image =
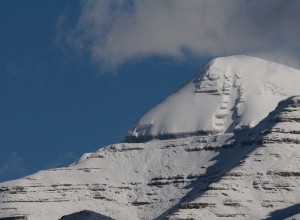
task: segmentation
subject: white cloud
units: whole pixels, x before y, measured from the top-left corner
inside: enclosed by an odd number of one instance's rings
[[[185,58],[185,50],[201,56],[218,56],[234,54],[252,54],[286,62],[282,57],[295,57],[300,47],[300,43],[298,39],[300,35],[300,1],[293,0],[177,0],[83,0],[81,4],[81,13],[75,28],[64,31],[64,40],[79,51],[87,51],[94,61],[113,66],[117,66],[131,59],[157,55],[168,56],[178,58]]]

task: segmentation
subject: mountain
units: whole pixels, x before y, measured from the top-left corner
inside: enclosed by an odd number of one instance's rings
[[[123,220],[146,219],[168,219],[172,220],[203,219],[299,219],[300,211],[300,95],[300,88],[297,84],[300,78],[300,71],[261,59],[243,56],[216,58],[212,61],[197,75],[183,87],[141,117],[129,131],[124,143],[113,144],[100,149],[96,152],[84,154],[78,161],[68,167],[47,170],[19,179],[0,184],[0,219],[27,219],[31,220],[76,219],[119,219]]]
[[[230,56],[215,59],[208,64],[206,68],[197,75],[188,83],[176,92],[167,98],[144,115],[138,121],[128,133],[127,140],[146,140],[157,138],[182,137],[197,134],[218,133],[222,132],[229,133],[237,129],[254,126],[274,109],[280,100],[296,94],[300,94],[299,82],[300,78],[299,71],[276,63],[270,62],[257,58],[245,56]]]

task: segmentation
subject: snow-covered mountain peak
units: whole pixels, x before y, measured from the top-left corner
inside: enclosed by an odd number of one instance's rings
[[[188,136],[181,138],[149,141],[142,143],[118,143],[107,146],[93,153],[86,153],[75,163],[68,167],[45,170],[20,179],[0,184],[0,219],[28,220],[77,219],[109,219],[126,220],[167,219],[171,220],[210,219],[299,219],[300,181],[300,150],[300,96],[296,96],[299,92],[299,71],[277,64],[254,58],[242,56],[215,59],[198,75],[183,87],[141,118],[131,131],[129,138],[139,141],[153,136],[160,137],[168,137]],[[232,132],[244,126],[245,129]],[[208,136],[200,133],[211,132]]]
[[[68,167],[47,170],[16,180],[0,184],[0,219],[28,220],[77,219],[108,219],[125,220],[129,219],[138,220],[155,219],[159,220],[222,219],[286,219],[298,219],[299,215],[300,181],[299,163],[300,155],[299,147],[300,141],[300,96],[294,96],[281,101],[258,125],[235,133],[191,136],[183,138],[164,140],[156,140],[143,143],[121,143],[108,146],[90,154],[86,154],[76,163]]]
[[[300,71],[286,66],[258,58],[246,56],[231,56],[213,59],[205,68],[183,87],[150,110],[145,115],[141,117],[128,133],[127,140],[132,141],[137,141],[146,140],[154,138],[169,138],[187,136],[192,134],[213,133],[226,133],[241,129],[245,127],[253,127],[260,121],[267,116],[269,112],[277,106],[278,102],[288,97],[296,94],[300,94],[300,88],[298,85],[300,78]]]

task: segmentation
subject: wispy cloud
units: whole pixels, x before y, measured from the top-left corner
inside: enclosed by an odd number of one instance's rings
[[[9,175],[12,173],[21,175],[24,171],[24,166],[23,168],[22,164],[24,160],[25,159],[16,152],[12,152],[8,157],[6,161],[3,162],[5,163],[0,164],[0,175]]]
[[[64,153],[59,155],[45,167],[48,169],[49,168],[58,168],[56,167],[66,166],[76,161],[79,158],[72,152],[66,152],[68,153]]]
[[[296,0],[209,0],[191,0],[187,1],[177,0],[83,0],[81,4],[81,14],[75,27],[66,29],[60,19],[60,25],[64,26],[64,31],[59,32],[61,42],[67,43],[78,51],[88,52],[94,61],[111,66],[117,66],[131,59],[157,55],[167,56],[177,58],[185,58],[187,51],[199,56],[218,56],[236,54],[252,54],[283,62],[291,62],[290,57],[298,58],[300,43],[299,39],[300,33],[300,1]]]

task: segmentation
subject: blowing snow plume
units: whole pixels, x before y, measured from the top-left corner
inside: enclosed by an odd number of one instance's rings
[[[115,67],[131,59],[156,55],[182,59],[191,54],[196,57],[201,56],[220,56],[236,54],[245,54],[257,56],[293,66],[298,66],[296,61],[299,57],[300,43],[298,39],[300,32],[300,1],[294,0],[274,0],[270,1],[264,0],[229,0],[225,2],[221,0],[192,0],[188,1],[176,0],[154,0],[150,1],[142,0],[83,0],[80,5],[80,15],[75,25],[67,30],[59,29],[58,38],[66,42],[78,51],[88,52],[93,60],[109,66]],[[62,21],[60,26],[64,26]]]

